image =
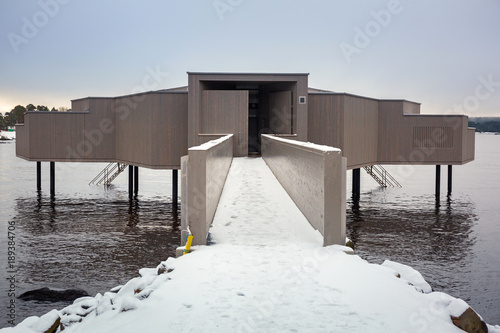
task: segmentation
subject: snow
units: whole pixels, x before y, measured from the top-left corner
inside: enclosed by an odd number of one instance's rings
[[[3,137],[11,140],[16,138],[16,132],[2,131],[0,131],[0,137]]]
[[[74,304],[58,312],[67,328],[63,332],[196,332],[392,332],[463,332],[453,325],[450,315],[459,316],[468,306],[464,301],[440,292],[431,292],[422,276],[410,267],[387,261],[382,265],[372,264],[349,252],[344,246],[322,247],[322,238],[319,232],[313,229],[276,180],[262,159],[234,158],[210,232],[211,246],[196,246],[193,252],[177,259],[169,258],[155,268],[141,269],[140,276],[109,292],[77,300]],[[30,317],[15,328],[6,329],[5,332],[37,332],[37,326],[45,324],[48,318],[36,318]],[[500,326],[490,326],[490,332],[500,332]]]
[[[299,141],[288,139],[273,135],[263,135],[279,141],[287,143],[292,143],[295,145],[301,146],[307,148],[318,150],[324,152],[338,152],[342,151],[339,148],[335,148],[330,146],[315,144],[315,143]]]
[[[189,148],[190,152],[192,150],[208,150],[213,147],[226,140],[233,135],[231,134],[230,134],[214,140],[212,140],[195,147]]]
[[[432,287],[426,282],[421,273],[412,268],[412,267],[388,260],[385,260],[382,264],[382,266],[387,267],[392,269],[400,275],[401,279],[406,280],[407,282],[415,287],[418,292],[428,293],[432,292]]]

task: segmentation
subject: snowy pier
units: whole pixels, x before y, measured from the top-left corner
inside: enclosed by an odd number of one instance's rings
[[[269,208],[262,218],[272,221],[276,215],[276,202],[270,207],[262,207],[262,203],[274,201],[258,199],[267,197],[269,193],[274,193],[274,188],[280,187],[284,189],[280,196],[273,200],[289,200],[314,229],[318,230],[322,236],[321,245],[345,245],[345,220],[346,198],[345,189],[346,161],[340,149],[291,140],[268,135],[262,135],[262,168],[268,168],[273,185],[265,187],[261,186],[244,188],[249,194],[254,193],[254,200],[248,200],[243,191],[239,200],[248,213],[262,214],[262,209]],[[229,135],[189,149],[189,155],[182,159],[181,173],[182,197],[182,223],[181,244],[183,245],[187,234],[193,234],[193,245],[206,245],[212,223],[215,219],[216,212],[228,205],[228,199],[221,196],[223,189],[236,187],[225,180],[231,167],[232,183],[236,173],[240,180],[254,185],[257,180],[257,172],[252,167],[244,174],[237,170],[245,170],[246,167],[238,166],[235,172],[233,164],[233,136]],[[248,164],[253,159],[246,158]],[[269,227],[274,228],[271,221]]]
[[[354,254],[350,248],[340,245],[323,246],[323,235],[313,227],[266,164],[263,158],[233,158],[209,232],[209,246],[195,246],[192,252],[176,259],[170,258],[154,268],[140,270],[140,276],[106,293],[79,299],[72,305],[59,311],[55,310],[41,317],[31,317],[7,332],[43,332],[52,327],[64,328],[64,332],[199,332],[462,332],[454,323],[464,313],[475,315],[477,325],[485,325],[464,301],[440,292],[433,292],[420,273],[405,265],[387,261],[380,265],[369,263]],[[488,325],[489,332],[500,332],[500,327]]]
[[[182,159],[183,228],[194,235],[197,243],[192,251],[177,258],[169,258],[154,268],[140,269],[140,276],[103,294],[78,299],[71,305],[61,310],[54,310],[41,317],[30,317],[14,328],[7,328],[4,332],[140,332],[345,332],[461,332],[460,327],[476,332],[500,332],[500,327],[485,324],[465,301],[440,292],[434,292],[418,271],[401,264],[386,260],[382,265],[372,264],[355,255],[352,249],[345,246],[345,160],[337,149],[265,136],[263,140],[262,158],[232,157],[233,139],[230,135],[189,150],[190,155]]]

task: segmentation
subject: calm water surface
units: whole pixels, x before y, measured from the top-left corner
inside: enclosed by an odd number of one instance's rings
[[[3,309],[9,303],[7,278],[7,227],[8,221],[15,222],[16,260],[16,294],[43,287],[60,288],[82,288],[92,295],[104,292],[137,276],[141,267],[155,267],[163,260],[175,255],[175,249],[178,245],[180,236],[180,215],[175,214],[171,202],[171,171],[140,169],[140,182],[138,200],[128,201],[128,176],[126,171],[115,180],[115,185],[107,189],[102,186],[89,186],[88,182],[107,164],[56,163],[56,195],[54,201],[48,196],[49,163],[42,163],[42,193],[36,193],[36,164],[15,157],[15,144],[0,144],[0,259],[2,274],[0,284],[0,305]],[[16,324],[29,315],[41,315],[54,308],[61,309],[71,303],[48,303],[16,300]],[[1,310],[0,327],[9,326],[5,311]]]
[[[451,196],[447,196],[447,167],[441,167],[441,195],[437,202],[434,194],[435,174],[435,166],[386,166],[404,188],[380,188],[363,170],[361,179],[362,193],[359,208],[349,201],[347,215],[347,234],[354,241],[357,254],[371,262],[380,263],[387,259],[410,265],[419,271],[436,291],[442,291],[465,300],[490,324],[500,324],[500,139],[500,135],[476,134],[476,160],[463,166],[453,166],[453,188]],[[350,171],[348,177],[348,190],[350,191]]]
[[[14,221],[16,228],[16,261],[17,293],[46,286],[57,288],[83,288],[91,294],[101,293],[136,276],[139,268],[154,267],[161,261],[174,254],[179,238],[179,221],[171,206],[171,171],[140,169],[140,187],[138,199],[129,203],[126,174],[119,176],[112,188],[89,186],[88,182],[103,168],[104,164],[56,163],[56,199],[51,201],[48,195],[48,163],[42,163],[43,174],[42,193],[36,194],[35,163],[15,158],[15,144],[0,144],[0,261],[2,268],[2,279],[0,283],[0,307],[8,304],[6,276],[7,256],[7,226],[9,221]],[[383,189],[362,171],[362,194],[359,206],[348,203],[347,222],[348,236],[355,242],[357,254],[371,262],[380,263],[386,259],[408,264],[420,271],[433,288],[464,299],[472,306],[491,324],[500,324],[500,244],[499,204],[500,200],[500,136],[488,135],[476,135],[476,160],[466,165],[453,167],[454,185],[452,196],[446,197],[446,168],[442,168],[442,193],[437,204],[434,195],[434,166],[387,167],[404,187]],[[25,302],[18,300],[16,323],[30,315],[40,315],[54,308],[63,308],[67,303],[48,303]],[[1,317],[0,328],[8,325],[6,317]],[[350,171],[348,177],[348,192],[350,188]]]

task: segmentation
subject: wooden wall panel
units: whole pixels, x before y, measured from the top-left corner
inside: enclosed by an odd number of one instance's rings
[[[466,137],[467,137],[466,147],[465,152],[465,156],[463,157],[463,161],[468,162],[474,160],[475,156],[475,129],[470,127],[467,131]]]
[[[205,90],[202,94],[202,111],[200,117],[200,134],[234,134],[233,139],[234,156],[247,156],[248,152],[248,90]]]
[[[187,113],[188,93],[163,93],[161,94],[156,94],[153,100],[152,133],[153,146],[152,155],[152,164],[154,168],[162,168],[164,167],[178,169],[180,168],[180,158],[188,154],[187,137],[187,128],[188,122]]]
[[[343,108],[343,96],[336,94],[308,94],[308,137],[307,141],[318,144],[327,145],[343,149],[343,121],[344,113],[342,112]]]
[[[350,169],[373,164],[377,162],[378,148],[378,101],[371,99],[349,95],[345,95],[343,104],[344,116],[344,121],[343,132],[344,136],[342,150],[343,156],[347,158],[347,166]]]
[[[269,127],[272,134],[295,134],[292,127],[293,121],[294,116],[292,112],[292,91],[284,91],[282,92],[275,92],[269,94]]]
[[[29,115],[30,119],[30,155],[31,159],[45,161],[50,161],[52,157],[50,146],[56,133],[52,132],[52,128],[51,124],[53,116],[48,113],[33,113]]]
[[[188,89],[189,93],[188,100],[188,148],[199,145],[200,143],[198,135],[200,132],[200,114],[201,102],[202,84],[200,81],[198,74],[189,74],[188,79]]]
[[[402,119],[403,109],[403,101],[379,101],[379,113],[378,122],[379,126],[378,131],[378,161],[383,162],[390,161],[398,157],[402,148],[401,144],[404,139],[401,128],[403,125]],[[394,155],[391,151],[398,151],[398,154]]]
[[[92,144],[85,136],[84,132],[85,128],[85,115],[84,113],[68,115],[67,120],[62,126],[66,126],[67,136],[64,145],[58,145],[56,148],[56,156],[69,160],[81,161],[85,161],[86,152]]]
[[[115,109],[116,113],[115,117],[116,133],[116,159],[125,163],[130,160],[131,155],[130,146],[134,142],[129,142],[130,133],[132,133],[133,127],[133,113],[135,110],[133,97],[129,96],[123,96],[115,99]]]
[[[301,141],[307,141],[308,137],[308,102],[308,75],[297,75],[296,78],[296,82],[293,96],[294,100],[294,121],[293,128],[294,126],[294,131],[297,135],[297,139]],[[306,104],[299,104],[299,99],[301,96],[306,97]]]
[[[86,98],[85,98],[73,100],[71,102],[71,109],[73,112],[76,111],[89,111],[90,109],[90,97]]]
[[[463,117],[462,122],[463,131],[462,148],[462,160],[468,162],[474,160],[475,154],[475,128],[468,128],[468,117]]]
[[[126,136],[126,144],[129,148],[128,153],[128,161],[134,165],[141,165],[139,164],[151,165],[152,161],[152,133],[151,129],[152,119],[152,94],[146,94],[135,100],[136,106],[130,116],[132,122],[129,126],[129,131]]]
[[[151,123],[152,119],[151,112],[151,94],[139,94],[117,98],[115,102],[116,116],[116,141],[117,145],[116,150],[116,159],[125,163],[136,165],[147,165],[151,164],[151,144],[152,140]]]
[[[403,114],[406,101],[379,101],[379,142],[378,157],[379,163],[388,164],[460,164],[464,162],[462,155],[464,123],[463,122],[464,116],[448,115],[433,115]],[[430,133],[425,144],[420,144],[416,141],[421,141],[423,137],[415,137],[416,134],[421,133],[423,129]],[[417,106],[412,106],[415,110]]]
[[[16,125],[16,156],[25,159],[29,159],[30,155],[29,146],[30,148],[29,141],[29,126],[27,117],[25,117],[25,123],[20,125]]]
[[[74,117],[71,118],[63,114],[55,116],[52,117],[52,121],[53,131],[58,134],[52,136],[51,148],[51,152],[52,158],[65,157],[68,155],[67,150],[68,144],[72,137],[78,136],[79,135],[78,131],[76,134],[70,131],[70,123],[76,122]]]
[[[406,114],[420,114],[420,104],[418,103],[407,101],[402,101],[403,113]]]
[[[97,161],[110,161],[114,160],[116,151],[115,114],[114,112],[115,102],[114,98],[90,98],[90,112],[85,115],[83,134],[84,136],[85,145],[92,148],[85,156],[90,159]]]
[[[125,163],[153,168],[165,168],[180,169],[180,157],[187,154],[187,112],[188,94],[181,92],[165,92],[163,93],[150,93],[139,96],[118,98],[116,104],[117,130],[116,134],[117,146],[117,159]]]

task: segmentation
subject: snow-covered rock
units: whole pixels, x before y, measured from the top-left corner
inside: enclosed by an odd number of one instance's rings
[[[428,293],[432,292],[432,287],[426,282],[421,273],[411,267],[410,266],[388,260],[385,260],[382,264],[382,266],[387,267],[394,270],[400,275],[401,279],[406,280],[410,284],[414,286],[416,290],[424,293]]]

